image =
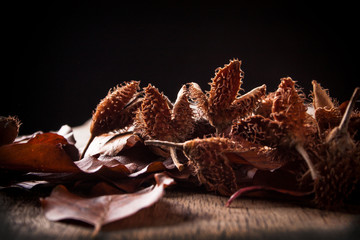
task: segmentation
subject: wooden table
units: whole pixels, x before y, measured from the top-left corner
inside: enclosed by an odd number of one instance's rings
[[[294,203],[281,201],[267,201],[259,199],[244,198],[234,201],[230,208],[225,207],[227,198],[209,193],[190,190],[182,190],[176,189],[167,189],[165,197],[154,205],[137,213],[131,217],[106,225],[96,237],[98,239],[235,239],[320,239],[360,239],[360,211],[344,212],[335,212],[303,207]],[[21,189],[2,189],[0,193],[0,239],[87,239],[91,238],[92,227],[88,225],[74,221],[50,222],[43,216],[38,198],[45,193],[33,191],[29,192]],[[79,129],[74,129],[76,139],[87,138],[85,128]],[[83,140],[78,143],[83,145]]]
[[[343,212],[334,212],[302,207],[292,203],[277,201],[268,201],[247,198],[235,201],[229,209],[224,206],[227,198],[203,192],[182,191],[168,190],[166,196],[156,204],[128,218],[106,225],[96,238],[101,239],[235,239],[340,239],[360,239],[360,214],[354,214]],[[43,216],[38,199],[39,194],[18,189],[7,189],[0,191],[0,239],[91,239],[92,227],[75,221],[55,222],[50,222]]]

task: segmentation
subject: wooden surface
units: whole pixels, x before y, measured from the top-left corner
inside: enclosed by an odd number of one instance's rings
[[[203,239],[207,240],[214,239],[284,239],[288,240],[297,239],[343,239],[360,239],[360,211],[336,212],[326,211],[300,206],[294,203],[279,201],[269,201],[247,198],[234,201],[230,208],[225,207],[227,198],[204,192],[194,191],[183,191],[175,189],[167,189],[165,197],[151,207],[143,210],[128,218],[106,225],[95,239]],[[92,227],[82,223],[74,221],[50,222],[43,216],[38,197],[44,196],[44,192],[31,192],[19,189],[2,189],[0,193],[0,240],[11,239],[91,239]],[[76,137],[81,145],[83,141],[79,141],[81,132],[76,129]]]
[[[235,201],[230,208],[223,207],[227,198],[206,193],[198,192],[169,190],[163,199],[151,207],[143,210],[128,218],[106,225],[95,239],[230,239],[344,239],[355,239],[360,236],[360,215],[342,212],[332,212],[303,207],[290,203],[279,201],[265,201],[257,199],[244,199]],[[73,221],[55,222],[50,222],[43,216],[38,199],[39,194],[18,189],[0,190],[0,239],[86,239],[91,238],[92,228],[88,225]]]

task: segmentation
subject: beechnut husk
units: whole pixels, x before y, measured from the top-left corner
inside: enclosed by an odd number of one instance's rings
[[[211,80],[209,91],[204,92],[197,83],[191,82],[182,86],[174,103],[152,84],[141,89],[139,81],[126,82],[110,90],[106,97],[101,100],[93,114],[90,129],[91,137],[87,145],[82,151],[80,159],[85,157],[93,140],[102,135],[111,132],[126,132],[137,137],[138,142],[164,160],[171,159],[178,172],[190,171],[190,177],[181,179],[203,186],[209,191],[230,197],[228,205],[237,197],[252,193],[259,192],[276,194],[307,199],[318,208],[331,209],[339,208],[359,197],[360,183],[360,141],[358,129],[360,129],[360,112],[355,109],[355,103],[360,93],[360,88],[356,88],[349,101],[340,104],[329,96],[329,92],[321,87],[317,81],[312,81],[313,91],[308,99],[291,77],[281,78],[276,92],[266,92],[266,85],[262,85],[244,94],[240,94],[244,73],[241,68],[241,61],[234,59],[223,67],[216,69],[215,75]]]
[[[350,101],[339,106],[317,82],[313,80],[312,103],[308,104],[304,94],[290,77],[282,78],[275,92],[266,93],[266,85],[260,86],[242,95],[239,93],[244,75],[241,69],[241,61],[234,59],[223,67],[216,69],[215,75],[210,84],[210,91],[204,92],[197,83],[192,82],[182,86],[174,103],[151,84],[140,90],[138,81],[127,82],[113,89],[99,104],[93,115],[90,131],[92,138],[101,134],[128,127],[133,127],[133,133],[139,135],[154,152],[164,157],[170,156],[180,171],[187,167],[208,190],[227,196],[233,195],[231,201],[245,188],[249,191],[257,190],[252,179],[259,173],[269,172],[264,190],[269,189],[280,192],[284,189],[271,185],[271,175],[278,177],[291,175],[297,181],[286,193],[313,195],[313,200],[318,207],[331,209],[342,206],[359,188],[360,172],[360,145],[358,131],[360,124],[360,112],[354,111],[354,104],[360,93],[360,89],[356,88]],[[310,106],[313,110],[312,115],[307,111]],[[183,155],[187,158],[178,158],[179,154]]]

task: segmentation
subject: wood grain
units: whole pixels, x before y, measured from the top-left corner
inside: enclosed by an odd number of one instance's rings
[[[290,203],[278,201],[267,201],[256,199],[247,199],[236,200],[230,208],[224,207],[227,198],[199,191],[179,191],[175,189],[170,189],[162,200],[151,207],[143,210],[128,218],[106,225],[96,238],[101,239],[230,239],[356,239],[360,234],[360,214],[354,214],[346,212],[333,212],[303,207]],[[41,194],[17,189],[0,190],[0,239],[87,239],[91,237],[92,227],[76,221],[50,222],[43,216],[38,199]]]

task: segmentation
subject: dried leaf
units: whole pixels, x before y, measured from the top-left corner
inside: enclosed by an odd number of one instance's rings
[[[55,133],[45,133],[37,135],[26,143],[16,143],[0,146],[0,168],[10,169],[23,171],[34,172],[38,171],[43,172],[80,172],[79,168],[72,162],[78,159],[72,158],[73,153],[76,148],[67,142],[65,138]]]
[[[103,134],[95,138],[89,146],[88,150],[86,151],[86,155],[89,156],[97,155],[98,154],[110,156],[116,156],[122,151],[133,147],[137,144],[142,142],[142,139],[137,135],[132,132],[124,132],[122,133],[112,132],[110,133]]]
[[[96,173],[96,172],[107,177],[110,177],[108,172],[110,171],[114,173],[116,178],[120,178],[128,175],[131,173],[131,169],[135,169],[132,165],[128,166],[120,163],[117,159],[113,158],[109,158],[105,160],[104,159],[100,160],[97,157],[93,156],[88,156],[74,163],[76,163],[76,164],[81,170],[82,171],[86,173]],[[107,170],[107,174],[103,172]]]
[[[125,194],[109,195],[92,198],[83,198],[71,193],[63,186],[59,186],[54,189],[49,197],[40,200],[46,217],[47,218],[52,221],[57,221],[67,219],[73,219],[85,222],[94,225],[94,230],[93,235],[96,235],[100,230],[102,226],[108,223],[122,219],[135,213],[142,209],[150,206],[157,202],[164,194],[164,189],[168,186],[174,184],[173,179],[164,174],[155,174],[156,184],[138,192],[130,194]]]

